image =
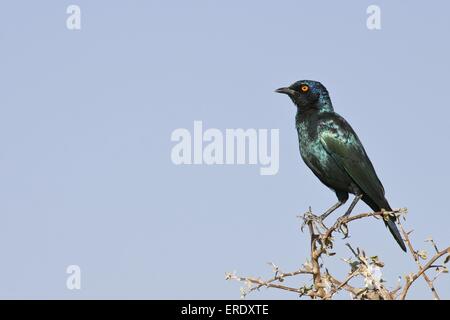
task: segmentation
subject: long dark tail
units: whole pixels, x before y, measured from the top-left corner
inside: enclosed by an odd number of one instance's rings
[[[387,221],[384,222],[395,239],[396,241],[402,249],[402,250],[406,252],[407,250],[405,244],[395,223],[395,221],[394,219],[390,219]]]
[[[390,232],[403,251],[406,252],[407,250],[405,244],[399,231],[395,223],[396,219],[395,217],[391,217],[388,221],[384,221]],[[381,201],[381,206],[377,204],[369,198],[367,196],[363,196],[362,200],[370,207],[375,211],[377,212],[381,210],[381,208],[385,208],[385,210],[392,211],[392,210],[389,204],[385,198]]]

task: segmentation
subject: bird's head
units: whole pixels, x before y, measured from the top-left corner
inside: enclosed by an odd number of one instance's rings
[[[316,109],[320,111],[333,111],[332,105],[327,89],[320,82],[309,80],[300,80],[287,87],[283,87],[274,91],[280,93],[287,94],[298,108],[301,110],[312,109]]]

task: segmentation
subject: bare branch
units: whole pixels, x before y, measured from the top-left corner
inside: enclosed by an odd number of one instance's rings
[[[403,226],[399,220],[399,222],[400,228],[404,239],[412,256],[419,268],[419,271],[423,269],[422,265],[420,262],[420,258],[418,253],[414,249],[410,240],[409,235],[412,231],[410,232],[406,232],[403,227]],[[440,300],[440,298],[434,286],[433,281],[429,279],[429,278],[424,271],[423,276],[423,277],[432,292],[433,295],[435,300]],[[407,292],[413,281],[409,281],[410,284],[408,286],[408,280],[409,278],[407,276],[407,285],[401,295],[401,299],[405,299]],[[437,246],[435,244],[433,240],[434,249],[438,252]]]
[[[435,254],[423,267],[419,265],[419,271],[415,274],[408,276],[407,279],[405,286],[400,297],[401,300],[404,300],[412,284],[421,276],[426,276],[424,272],[431,268],[432,268],[433,263],[440,258],[445,255],[450,255],[450,247],[447,248]],[[428,276],[426,279],[427,283],[431,284],[432,291],[435,297],[435,298],[439,299],[439,296],[438,296],[433,284],[429,279]]]
[[[443,264],[436,264],[436,260],[446,256],[444,263],[450,261],[450,247],[439,252],[437,245],[431,238],[426,241],[431,243],[436,253],[423,267],[420,259],[427,260],[427,253],[422,250],[415,250],[409,237],[410,233],[406,232],[398,218],[406,214],[406,209],[387,211],[362,213],[357,215],[341,217],[329,228],[317,217],[312,212],[310,208],[302,217],[303,221],[302,231],[306,225],[310,239],[310,259],[299,269],[293,272],[283,273],[278,266],[273,263],[269,263],[272,267],[275,276],[267,280],[253,277],[241,277],[229,272],[226,277],[227,280],[236,280],[246,284],[246,288],[241,288],[241,294],[243,298],[249,293],[264,287],[277,289],[296,293],[300,296],[308,296],[313,299],[331,299],[339,292],[344,290],[351,294],[353,299],[381,299],[385,300],[400,299],[405,299],[410,288],[418,278],[423,277],[433,293],[434,300],[440,298],[435,288],[434,283],[438,276],[448,271]],[[332,256],[336,253],[329,251],[333,248],[335,239],[332,235],[336,232],[342,233],[345,239],[349,233],[348,224],[354,221],[371,217],[379,219],[388,219],[395,216],[410,252],[419,269],[417,273],[412,273],[406,276],[406,283],[402,289],[399,281],[395,289],[390,291],[384,285],[381,276],[381,269],[384,265],[377,256],[367,256],[365,252],[359,248],[354,249],[350,244],[345,243],[355,258],[341,259],[348,264],[351,270],[343,281],[339,280],[334,276],[318,261],[325,256]],[[287,278],[297,276],[302,274],[311,276],[312,285],[304,285],[297,287],[290,287],[281,283]],[[350,281],[357,278],[363,278],[365,287],[356,287],[350,284]],[[425,271],[436,268],[436,274],[431,281]]]

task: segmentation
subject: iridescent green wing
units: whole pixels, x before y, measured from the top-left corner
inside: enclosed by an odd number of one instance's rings
[[[334,159],[339,166],[344,169],[358,187],[362,190],[364,194],[381,207],[386,203],[384,195],[384,189],[375,171],[373,166],[356,134],[348,123],[343,118],[339,117],[332,120],[326,120],[319,125],[318,132],[321,143],[330,156]]]

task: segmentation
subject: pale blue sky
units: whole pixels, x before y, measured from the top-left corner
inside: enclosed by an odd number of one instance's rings
[[[285,96],[273,93],[274,89],[300,79],[318,79],[329,89],[336,111],[347,118],[361,138],[381,178],[392,207],[409,207],[407,227],[414,230],[413,239],[416,246],[429,249],[423,240],[432,234],[439,246],[450,245],[448,191],[450,154],[448,150],[450,106],[447,101],[450,47],[448,40],[450,4],[446,1],[407,1],[256,1],[7,1],[0,4],[0,298],[239,298],[239,284],[224,281],[224,272],[236,270],[242,275],[271,276],[267,261],[275,262],[286,271],[293,270],[306,260],[308,248],[306,236],[300,232],[297,216],[311,206],[319,213],[336,201],[334,195],[317,180],[300,159],[294,122],[295,108]],[[257,166],[176,166],[170,161],[171,132],[178,128],[192,129],[194,120],[201,120],[206,128],[280,128],[280,170],[276,176],[261,176]],[[364,247],[369,255],[378,254],[386,264],[384,275],[393,287],[398,276],[417,270],[413,260],[401,251],[381,222],[369,219],[352,225],[350,243]],[[382,31],[369,31],[366,27],[366,7],[377,3],[382,9]],[[78,4],[82,11],[82,31],[66,30],[66,8],[70,4]],[[74,292],[65,288],[67,265],[78,264],[82,271],[82,289]],[[264,289],[249,298],[297,298],[293,294]],[[432,297],[421,279],[410,293],[415,299]],[[444,276],[436,286],[443,297],[450,298],[450,278]],[[346,270],[344,263],[336,259],[329,263],[342,276]],[[341,242],[337,253],[344,258],[350,255]],[[357,211],[368,211],[367,206],[359,204]]]

